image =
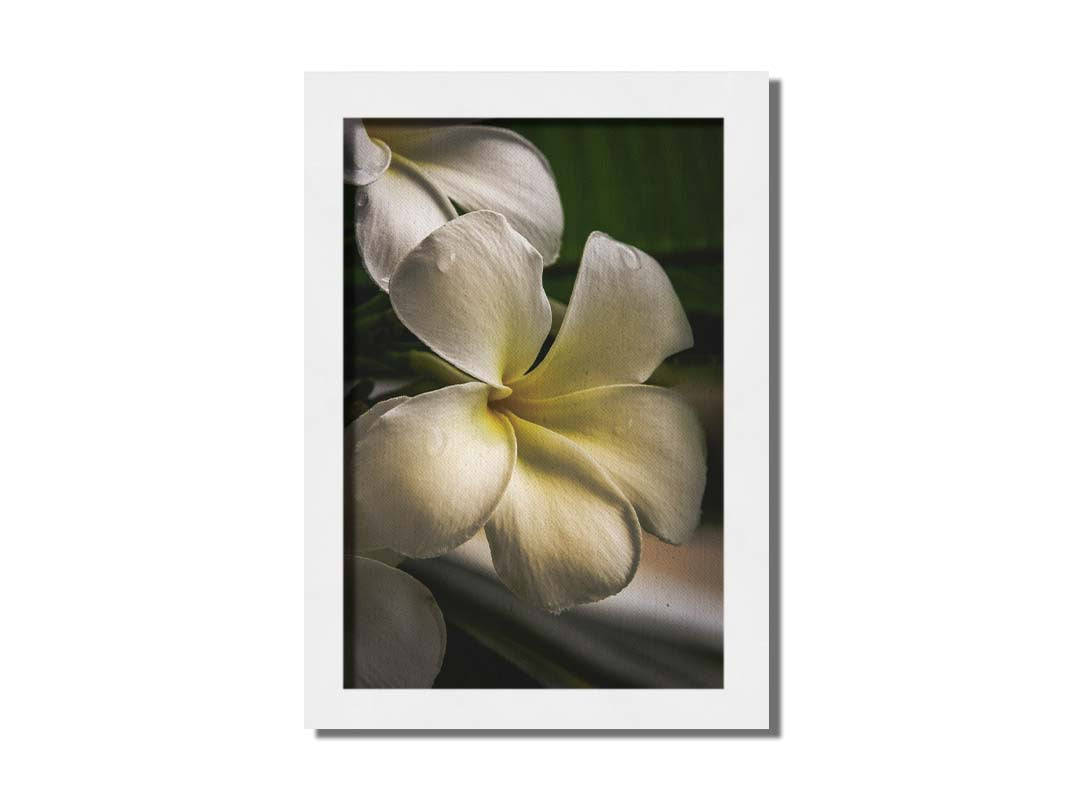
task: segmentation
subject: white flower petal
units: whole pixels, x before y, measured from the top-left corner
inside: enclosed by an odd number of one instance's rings
[[[440,669],[446,647],[446,629],[442,614],[429,590],[419,581],[400,570],[368,558],[355,557],[350,563],[352,590],[348,594],[352,652],[350,666],[352,674],[346,676],[346,684],[361,688],[430,688]]]
[[[634,509],[604,471],[575,444],[559,434],[508,414],[516,435],[519,453],[507,490],[485,528],[497,574],[514,593],[527,602],[554,611],[601,599],[621,591],[633,577],[640,557],[640,525]]]
[[[411,399],[406,396],[400,396],[377,403],[361,415],[351,424],[346,427],[344,433],[344,452],[348,454],[352,453],[357,439],[364,437],[376,421],[388,411]],[[375,550],[364,550],[360,552],[361,556],[378,560],[391,566],[399,564],[406,557],[386,548]],[[346,540],[346,553],[349,537],[353,536],[355,527],[354,512],[354,502],[346,492],[344,499],[344,520]]]
[[[502,213],[521,234],[533,244],[542,255],[546,265],[554,263],[559,254],[563,229],[563,209],[551,168],[542,153],[524,137],[506,129],[475,125],[458,125],[427,127],[394,126],[372,129],[405,157],[414,160],[441,189],[467,211],[486,209]]]
[[[670,543],[679,544],[690,538],[699,522],[706,479],[706,451],[705,434],[692,408],[675,391],[653,386],[627,385],[595,388],[546,400],[525,401],[510,397],[507,408],[522,418],[551,429],[573,441],[607,471],[633,505],[644,529]]]
[[[404,256],[427,235],[457,215],[451,203],[413,164],[396,155],[387,170],[371,184],[357,188],[355,230],[361,256],[368,273],[382,289],[388,291],[390,277]]]
[[[693,345],[692,331],[680,302],[661,266],[646,253],[594,231],[586,242],[575,285],[557,338],[542,362],[530,373],[511,385],[516,394],[532,397],[553,397],[597,386],[644,382],[666,357]]]
[[[355,420],[354,425],[349,427],[346,431],[346,436],[350,430],[358,438],[364,436],[370,428],[382,415],[411,398],[404,395],[378,402]]]
[[[479,530],[497,505],[507,485],[515,458],[515,436],[505,418],[487,408],[490,386],[469,382],[418,395],[386,411],[360,436],[352,436],[347,456],[354,493],[354,535],[356,552],[388,548],[408,557],[432,557],[454,548]]]
[[[344,130],[345,182],[357,186],[364,186],[377,180],[388,168],[391,160],[391,149],[383,142],[369,137],[361,120],[347,118],[344,122]]]
[[[543,261],[537,251],[511,227],[503,216],[494,212],[482,211],[468,213],[438,228],[409,253],[394,273],[390,285],[390,298],[398,318],[432,350],[465,373],[500,388],[504,382],[523,374],[535,359],[551,326],[551,310],[541,282]]]

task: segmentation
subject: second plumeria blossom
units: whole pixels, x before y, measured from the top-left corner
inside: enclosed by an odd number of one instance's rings
[[[397,398],[378,403],[352,424],[348,456],[354,483],[356,549],[389,548],[411,557],[431,557],[451,550],[484,528],[498,575],[513,592],[531,604],[556,611],[616,594],[630,582],[639,563],[642,529],[676,545],[688,540],[698,523],[706,475],[704,435],[692,409],[672,390],[642,384],[667,356],[692,346],[692,333],[680,303],[663,269],[647,254],[595,232],[587,240],[568,309],[556,339],[542,361],[530,371],[549,332],[552,313],[542,285],[543,257],[499,213],[479,211],[456,218],[430,234],[401,261],[390,281],[390,298],[397,317],[428,347],[459,370],[456,384],[410,398]]]
[[[484,209],[503,213],[512,225],[539,250],[547,265],[555,261],[559,253],[563,227],[563,210],[551,168],[542,153],[527,140],[512,131],[491,126],[462,124],[413,125],[401,122],[364,124],[360,119],[346,119],[345,124],[345,181],[356,189],[355,232],[365,268],[381,289],[389,291],[390,279],[403,257],[429,233],[458,215],[455,204],[468,211]]]

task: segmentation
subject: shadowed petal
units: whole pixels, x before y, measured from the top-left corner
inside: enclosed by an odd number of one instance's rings
[[[511,223],[542,255],[546,265],[554,263],[559,254],[563,229],[563,209],[550,165],[537,148],[522,136],[506,129],[476,125],[449,125],[429,127],[392,126],[372,129],[398,152],[417,163],[444,192],[466,210],[492,210],[503,214]]]
[[[383,142],[369,137],[361,120],[355,119],[345,119],[344,127],[345,181],[351,185],[364,186],[377,180],[387,169],[391,160],[391,149]]]
[[[446,647],[446,631],[443,617],[430,591],[419,581],[400,570],[368,558],[354,557],[350,563],[353,589],[349,594],[349,621],[352,626],[352,663],[354,673],[345,682],[360,688],[430,688],[440,669]]]
[[[357,188],[355,229],[359,250],[366,269],[374,281],[384,290],[388,291],[390,278],[404,256],[432,231],[457,215],[454,208],[445,196],[412,164],[397,156],[393,158],[391,166],[372,183]]]

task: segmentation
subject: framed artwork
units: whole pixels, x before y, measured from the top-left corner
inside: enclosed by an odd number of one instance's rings
[[[770,723],[769,482],[769,85],[763,73],[311,73],[305,83],[305,315],[306,323],[305,723],[318,729],[767,729]]]

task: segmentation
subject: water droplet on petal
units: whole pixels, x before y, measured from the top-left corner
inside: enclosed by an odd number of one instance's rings
[[[438,428],[432,426],[427,428],[425,442],[425,450],[428,456],[439,456],[444,450],[447,444],[447,438],[444,432]]]
[[[622,252],[623,258],[623,262],[628,269],[636,271],[642,267],[642,261],[640,256],[635,249],[629,246],[624,246]]]
[[[441,254],[437,261],[437,265],[440,272],[445,273],[449,272],[454,264],[457,257],[455,251],[449,250]]]

